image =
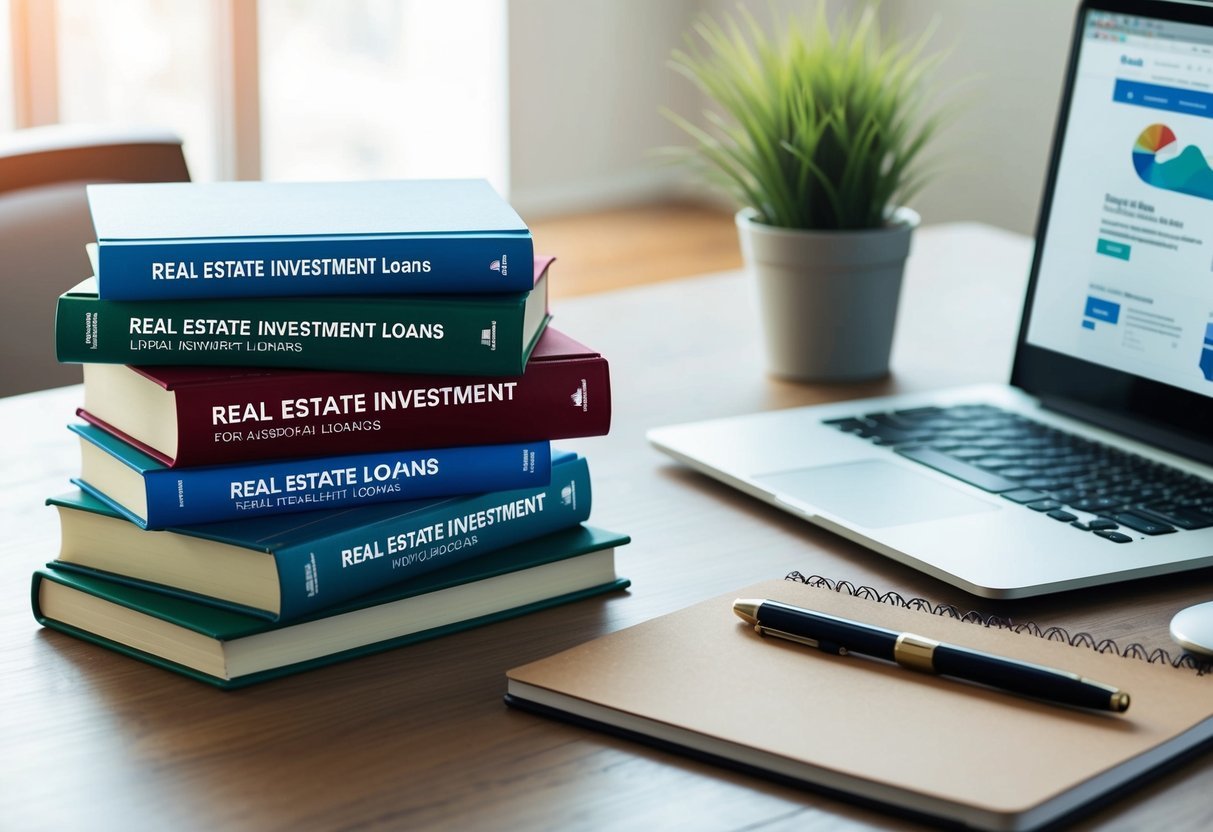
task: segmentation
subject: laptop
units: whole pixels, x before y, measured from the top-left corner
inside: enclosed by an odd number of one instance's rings
[[[702,473],[974,594],[994,598],[1025,597],[1213,565],[1213,6],[1160,0],[1088,0],[1080,5],[1036,238],[1037,242],[1010,383],[792,409],[653,429],[647,435],[653,446]]]

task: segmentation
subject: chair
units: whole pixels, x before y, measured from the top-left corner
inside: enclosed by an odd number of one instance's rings
[[[189,174],[179,137],[163,131],[58,125],[16,131],[0,137],[0,397],[81,382],[80,366],[56,364],[54,357],[54,311],[56,297],[92,273],[83,245],[95,239],[84,191],[85,184],[99,182],[189,181]]]

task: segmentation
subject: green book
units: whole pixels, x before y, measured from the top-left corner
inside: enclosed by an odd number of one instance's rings
[[[615,574],[614,550],[630,541],[628,536],[580,525],[423,575],[412,581],[370,594],[291,625],[277,625],[264,619],[109,580],[99,574],[51,565],[33,574],[32,599],[34,616],[41,624],[147,662],[223,688],[234,688],[464,630],[629,586]]]
[[[56,310],[56,344],[58,361],[68,363],[243,366],[495,376],[521,376],[531,351],[550,318],[547,309],[547,269],[553,258],[535,258],[534,289],[522,293],[459,295],[301,297],[136,301],[100,299],[95,278],[89,278],[59,297]]]

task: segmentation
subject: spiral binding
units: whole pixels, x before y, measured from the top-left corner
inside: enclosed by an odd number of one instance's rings
[[[1165,664],[1177,668],[1188,668],[1203,676],[1213,671],[1213,660],[1200,659],[1188,653],[1173,654],[1162,648],[1151,649],[1138,643],[1132,643],[1122,648],[1114,639],[1099,640],[1087,632],[1072,633],[1061,627],[1054,626],[1043,628],[1032,622],[1020,623],[995,615],[985,616],[975,611],[961,612],[960,608],[950,604],[935,604],[924,598],[908,598],[894,591],[882,592],[866,585],[856,585],[849,581],[836,581],[817,575],[805,576],[797,570],[785,576],[786,580],[903,608],[926,612],[964,622],[1030,635],[1052,641],[1063,642],[1075,647],[1084,647],[1100,653],[1110,653],[1126,658],[1141,660],[1151,664]]]

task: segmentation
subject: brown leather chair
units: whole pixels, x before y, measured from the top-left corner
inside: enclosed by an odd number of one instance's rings
[[[55,125],[0,134],[0,397],[79,382],[82,374],[78,365],[58,365],[54,358],[54,311],[56,297],[92,273],[83,246],[95,239],[83,186],[96,182],[189,181],[189,174],[179,137],[167,132],[91,126]]]

